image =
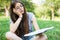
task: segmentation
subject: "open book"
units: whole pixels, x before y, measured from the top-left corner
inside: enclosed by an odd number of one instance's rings
[[[55,27],[48,27],[50,28],[45,28],[38,30],[35,31],[24,35],[25,36],[30,36],[35,35],[46,32],[46,31],[54,28]]]

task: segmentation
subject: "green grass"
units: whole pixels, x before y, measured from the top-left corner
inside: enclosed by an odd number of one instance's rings
[[[58,21],[47,21],[41,20],[37,20],[38,24],[40,28],[44,28],[54,26],[55,28],[46,32],[45,32],[48,37],[48,40],[60,40],[60,22]],[[10,21],[9,23],[9,18],[3,16],[1,17],[0,15],[0,40],[6,40],[5,35],[6,32],[9,31],[9,25]]]
[[[0,16],[0,40],[6,40],[5,35],[5,34],[9,29],[9,18],[2,16]]]
[[[40,28],[44,28],[54,26],[54,29],[47,31],[46,34],[48,36],[48,40],[60,40],[60,22],[58,21],[44,21],[40,20],[39,22],[38,20],[38,24]]]

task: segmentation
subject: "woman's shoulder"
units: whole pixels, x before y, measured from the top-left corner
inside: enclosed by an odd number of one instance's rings
[[[27,12],[27,15],[31,17],[35,15],[31,12]]]
[[[27,15],[30,20],[31,20],[33,19],[31,18],[36,16],[31,12],[27,12]]]

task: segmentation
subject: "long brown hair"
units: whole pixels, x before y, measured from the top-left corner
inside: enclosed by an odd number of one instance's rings
[[[14,24],[19,17],[18,15],[13,12],[13,8],[15,8],[16,3],[21,3],[23,5],[24,9],[23,17],[16,31],[15,30],[16,35],[20,37],[25,34],[29,32],[29,30],[28,19],[26,11],[24,5],[20,2],[18,1],[14,1],[16,2],[12,2],[10,6],[10,15],[11,19],[13,22]]]

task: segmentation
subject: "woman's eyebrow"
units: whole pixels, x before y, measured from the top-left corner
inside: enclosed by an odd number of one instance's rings
[[[19,4],[21,5],[19,6],[16,6],[16,8],[19,7],[18,8],[23,5]]]

